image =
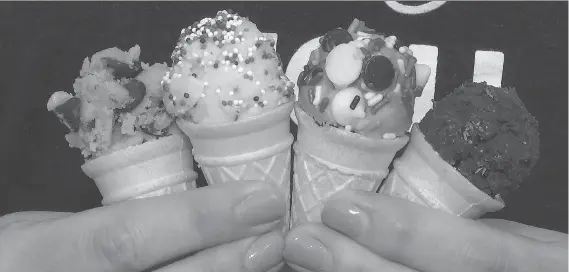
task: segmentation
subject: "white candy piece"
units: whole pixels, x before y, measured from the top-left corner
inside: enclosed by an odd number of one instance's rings
[[[352,121],[356,119],[365,118],[365,101],[363,98],[363,94],[360,90],[356,88],[351,87],[339,91],[334,97],[331,102],[330,107],[332,116],[340,125],[344,126],[349,125]],[[356,96],[360,96],[360,100],[356,107],[353,110],[349,107]]]
[[[344,87],[352,83],[359,77],[362,68],[364,55],[354,44],[340,44],[333,49],[328,55],[326,59],[325,71],[330,81],[340,88]]]
[[[379,93],[373,96],[368,99],[368,106],[373,106],[382,101],[384,97],[381,93]]]
[[[422,64],[417,64],[415,65],[416,73],[416,84],[419,86],[425,86],[430,76],[431,70],[431,69],[428,65]]]
[[[366,100],[368,100],[375,96],[377,94],[374,92],[367,92],[366,94],[365,92],[364,98],[365,96]]]

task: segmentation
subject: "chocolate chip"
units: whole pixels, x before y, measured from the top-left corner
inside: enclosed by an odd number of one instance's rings
[[[105,58],[101,58],[101,61],[105,67],[111,70],[113,75],[115,79],[130,78],[134,78],[142,72],[142,67],[140,61],[136,61],[131,64],[127,63],[108,57],[103,57]]]
[[[141,103],[143,99],[146,94],[146,89],[145,85],[141,81],[134,79],[123,85],[124,88],[128,91],[129,95],[132,99],[132,101],[128,102],[123,108],[119,109],[117,109],[117,111],[122,112],[126,112],[130,111],[136,107]]]
[[[70,129],[70,131],[74,132],[78,131],[81,124],[80,115],[81,103],[80,99],[76,97],[72,97],[62,104],[58,106],[54,109],[54,113],[59,117],[60,121]]]

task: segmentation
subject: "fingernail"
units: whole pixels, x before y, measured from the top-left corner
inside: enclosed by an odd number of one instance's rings
[[[246,255],[245,266],[250,272],[265,272],[281,263],[282,263],[282,257],[284,249],[284,239],[278,234],[273,232],[262,236],[255,241]]]
[[[322,222],[329,227],[350,237],[357,237],[363,234],[369,224],[369,216],[359,207],[350,201],[344,200],[334,200],[328,202],[321,213]]]
[[[265,223],[273,222],[284,217],[285,213],[285,203],[284,198],[281,193],[273,189],[266,189],[264,190],[256,191],[247,197],[239,204],[235,208],[236,215],[244,222],[252,226],[256,226]]]
[[[307,270],[316,272],[321,271],[329,271],[332,267],[333,259],[331,254],[321,242],[307,235],[300,235],[287,240],[283,255],[286,261],[293,266],[298,266]]]

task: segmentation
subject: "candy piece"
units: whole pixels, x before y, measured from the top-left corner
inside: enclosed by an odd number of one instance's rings
[[[413,67],[410,73],[409,78],[409,84],[407,88],[408,88],[411,90],[415,90],[417,86],[416,77],[416,71],[415,67]],[[422,90],[422,89],[418,92],[421,92],[416,94],[417,96],[421,96]]]
[[[321,87],[320,85],[315,87],[314,98],[312,102],[313,105],[319,105],[321,101],[322,97],[322,85]]]
[[[403,59],[397,59],[397,65],[399,69],[399,73],[401,74],[405,74],[406,69],[405,68],[405,64]]]
[[[334,97],[332,101],[330,106],[332,115],[337,122],[339,124],[343,126],[348,125],[355,119],[365,118],[365,105],[362,99],[360,99],[354,109],[351,108],[352,101],[354,101],[355,97],[359,97],[363,96],[362,92],[359,89],[352,87],[341,90]]]
[[[328,97],[324,97],[326,98],[323,98],[319,106],[319,110],[321,113],[325,113],[324,112],[328,106],[329,105],[330,99]]]
[[[113,75],[116,79],[127,78],[134,78],[142,72],[142,69],[140,61],[136,61],[132,64],[125,63],[109,57],[101,58],[101,62],[109,69],[113,71]]]
[[[373,106],[382,101],[384,97],[383,94],[379,93],[369,98],[367,103],[369,107],[370,106]]]
[[[373,106],[371,107],[370,111],[372,115],[375,115],[381,108],[389,103],[389,98],[384,96],[381,101],[380,101]]]
[[[335,84],[338,87],[343,87],[347,86],[356,80],[360,75],[362,68],[364,55],[357,47],[351,44],[341,44],[334,48],[327,57],[325,67],[326,73],[331,82]]]
[[[301,73],[298,79],[297,84],[299,87],[307,85],[314,85],[319,81],[322,79],[324,71],[321,67],[317,66],[312,66],[306,70]]]
[[[315,98],[315,88],[312,87],[307,90],[308,94],[307,92],[308,98],[308,102],[313,103],[313,102]]]
[[[353,110],[354,110],[359,103],[361,98],[362,97],[358,95],[356,96],[355,96],[350,105],[350,109]]]
[[[363,71],[363,78],[365,83],[367,84],[368,88],[378,91],[384,90],[390,86],[395,78],[395,69],[391,61],[387,58],[381,55],[377,55],[372,57],[366,61]]]
[[[343,29],[340,28],[329,31],[320,41],[322,48],[324,52],[330,52],[337,46],[341,44],[350,43],[353,39],[352,35],[347,31]]]
[[[53,111],[58,117],[62,123],[68,127],[72,132],[78,131],[81,124],[80,116],[81,100],[76,97],[71,97],[61,104],[55,107]]]
[[[141,81],[134,79],[123,85],[124,88],[128,91],[129,95],[129,96],[133,99],[126,104],[125,104],[123,108],[117,110],[121,112],[126,112],[130,111],[139,105],[143,99],[146,93],[146,87]]]
[[[415,65],[416,75],[416,85],[424,87],[426,84],[429,78],[431,72],[431,68],[428,66],[424,64],[417,64]]]
[[[320,47],[318,47],[318,48],[312,51],[310,55],[309,62],[309,64],[314,65],[318,65],[322,62],[324,61],[327,56],[328,52],[324,52],[322,48]]]
[[[372,92],[366,92],[364,96],[366,100],[369,100],[377,94],[378,93]],[[369,101],[368,104],[369,106]]]

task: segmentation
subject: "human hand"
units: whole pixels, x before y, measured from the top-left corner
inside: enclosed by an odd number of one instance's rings
[[[568,257],[567,234],[533,227],[509,221],[492,219],[472,220],[459,217],[399,199],[380,195],[373,193],[347,191],[332,198],[325,206],[322,212],[322,224],[306,224],[291,230],[285,241],[284,259],[293,267],[299,271],[328,272],[353,271],[365,271],[400,272],[404,271],[441,272],[505,272],[568,271]]]
[[[128,201],[75,214],[48,212],[22,212],[0,217],[0,271],[36,272],[43,271],[86,271],[101,272],[150,271],[166,272],[187,271],[230,271],[265,272],[282,264],[283,239],[280,233],[272,231],[285,214],[285,197],[274,185],[258,182],[236,182],[220,186],[211,186],[172,195]]]

